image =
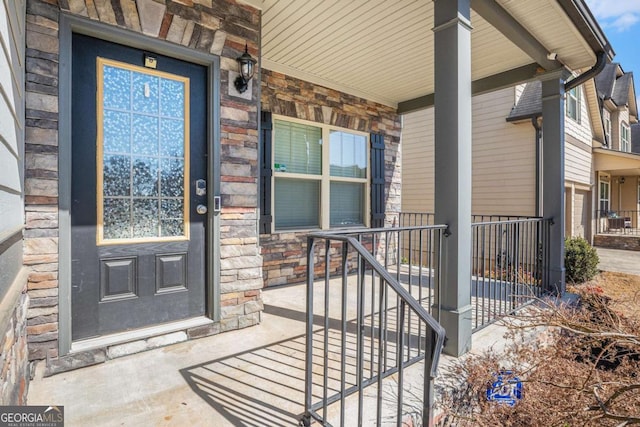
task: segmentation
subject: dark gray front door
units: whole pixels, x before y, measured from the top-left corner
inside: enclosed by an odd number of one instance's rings
[[[77,340],[203,315],[205,311],[205,266],[206,216],[202,211],[206,204],[207,148],[207,68],[82,35],[73,35],[72,67],[72,339]]]

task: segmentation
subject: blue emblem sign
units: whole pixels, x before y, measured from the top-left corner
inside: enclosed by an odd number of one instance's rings
[[[513,376],[512,371],[501,371],[493,376],[497,378],[487,390],[487,400],[506,404],[510,406],[514,406],[518,400],[522,398],[522,383],[517,377]]]

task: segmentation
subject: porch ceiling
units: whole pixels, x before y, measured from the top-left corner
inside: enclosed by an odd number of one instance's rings
[[[401,102],[434,93],[434,36],[433,31],[434,1],[415,0],[335,0],[317,1],[295,0],[243,0],[251,5],[263,9],[261,67],[395,107]],[[592,66],[596,58],[593,39],[584,28],[584,19],[575,25],[563,8],[569,7],[575,13],[575,0],[472,0],[472,26],[472,77],[474,82],[534,63],[543,63],[548,69],[551,61],[545,60],[546,53],[555,52],[558,56],[558,61],[574,71]],[[505,24],[500,30],[488,22],[498,6],[526,31],[515,29],[512,24]],[[531,43],[515,39],[523,33],[540,47],[536,61],[531,53]],[[502,34],[505,30],[512,31],[514,42]]]
[[[596,148],[593,150],[594,156],[594,164],[596,171],[600,171],[607,172],[614,176],[621,176],[640,175],[640,154],[627,153],[601,148]]]

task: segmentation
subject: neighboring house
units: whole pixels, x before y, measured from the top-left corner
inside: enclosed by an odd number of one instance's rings
[[[605,136],[604,144],[594,148],[594,166],[597,176],[597,201],[594,211],[598,235],[631,231],[639,229],[640,193],[640,150],[633,143],[633,128],[637,129],[638,111],[633,74],[624,72],[619,63],[608,64],[595,79]],[[608,237],[599,236],[596,240],[596,244],[609,246],[611,243]]]
[[[565,235],[579,236],[592,241],[596,233],[605,231],[606,221],[598,225],[598,210],[606,211],[605,217],[617,211],[626,212],[622,217],[638,212],[640,157],[632,151],[630,125],[638,122],[632,73],[623,73],[618,64],[607,64],[598,76],[571,90],[566,94],[565,115]],[[541,125],[542,99],[540,81],[525,84],[474,97],[473,104],[473,176],[472,213],[480,215],[500,215],[541,216]],[[402,210],[408,212],[433,212],[433,108],[411,113],[403,117],[403,163]]]
[[[541,216],[541,206],[541,113],[542,109],[541,86],[539,82],[534,82],[473,97],[473,116],[472,213],[478,215]],[[433,164],[433,108],[407,114],[403,118],[403,163],[402,210],[408,212],[432,212],[434,207],[433,194],[434,183]],[[591,121],[597,117],[597,112],[592,112],[583,100],[585,91],[595,92],[592,80],[570,92],[578,98],[571,110],[566,109],[565,132],[565,187],[569,195],[572,187],[580,199],[589,203],[592,180],[591,159],[592,134]],[[565,210],[566,214],[581,217],[583,210],[575,211],[569,203]],[[584,228],[588,221],[581,219],[575,223],[579,233],[585,233]],[[566,227],[567,233],[572,233],[571,221],[567,221]]]
[[[592,153],[593,147],[598,145],[603,139],[601,120],[598,111],[596,97],[595,85],[593,79],[565,93],[565,117],[564,121],[565,135],[565,236],[579,236],[590,240],[593,235],[593,224],[592,217],[594,172]],[[541,124],[540,116],[542,99],[540,85],[534,82],[525,85],[520,96],[516,98],[516,102],[507,118],[507,122],[522,126],[528,124],[531,129],[532,119]],[[535,136],[543,138],[542,134],[533,130]],[[540,194],[539,185],[533,194]],[[538,157],[543,155],[538,151]],[[523,121],[529,121],[523,125]]]
[[[30,0],[1,2],[0,125],[0,326],[4,335],[2,403],[23,403],[30,368],[28,361],[45,361],[47,375],[155,347],[251,326],[261,321],[263,286],[302,282],[306,269],[306,235],[313,230],[392,226],[400,212],[402,113],[436,102],[450,113],[433,125],[443,136],[437,146],[468,149],[466,129],[470,119],[471,83],[483,92],[538,78],[555,94],[571,69],[590,69],[599,59],[612,57],[611,48],[582,0],[552,0],[497,3],[433,2],[382,1],[374,3],[253,0]],[[456,182],[460,197],[446,199],[439,213],[452,230],[446,256],[463,261],[445,264],[444,274],[454,284],[458,275],[467,277],[470,253],[456,223],[467,209],[466,159],[447,151],[439,157],[446,168],[434,192],[446,195],[448,183]],[[471,331],[460,292],[445,295],[441,316],[451,335],[449,350],[458,355],[469,349]],[[536,172],[530,156],[515,158],[532,147],[512,133],[513,156],[500,161],[523,174],[521,188],[480,208],[502,205],[529,189]],[[552,126],[547,129],[548,168],[561,161],[562,133]],[[240,92],[238,59],[244,53],[258,61],[256,74]],[[545,209],[561,211],[559,181],[547,175],[543,185],[551,201]],[[553,281],[563,288],[561,252],[550,254]],[[537,204],[521,197],[521,206],[506,213],[534,212]],[[546,102],[544,112],[551,118],[562,102]],[[436,97],[437,89],[446,87],[458,96]],[[421,74],[406,73],[407,57]],[[415,56],[415,44],[435,48]],[[563,61],[549,60],[551,48]]]

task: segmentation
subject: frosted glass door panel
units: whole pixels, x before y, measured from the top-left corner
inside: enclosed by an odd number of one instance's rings
[[[189,202],[188,183],[189,169],[188,96],[190,79],[98,57],[98,106],[97,110],[98,136],[98,188],[98,244],[120,243],[161,240],[188,240]]]

